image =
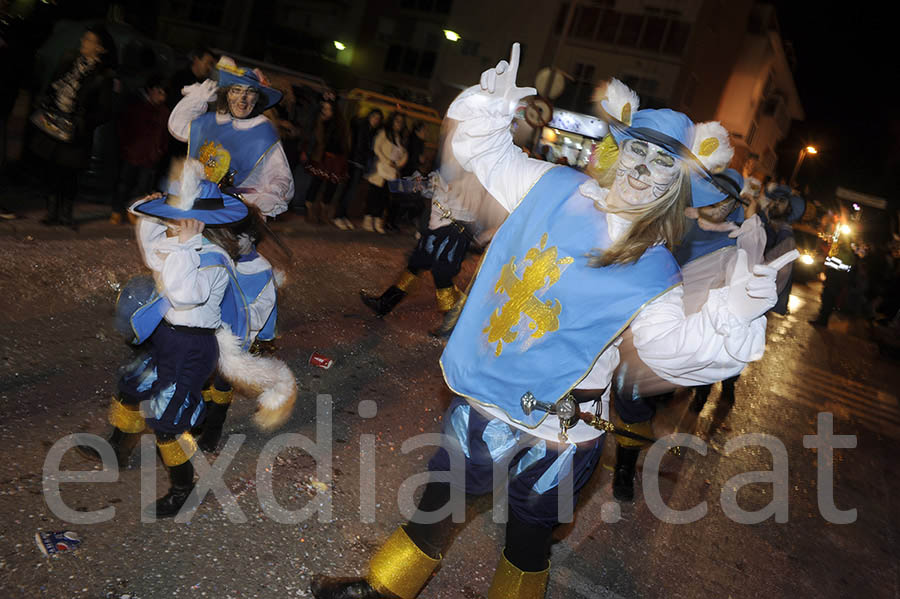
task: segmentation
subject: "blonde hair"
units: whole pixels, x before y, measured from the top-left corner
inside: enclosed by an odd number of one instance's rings
[[[594,250],[590,256],[588,264],[593,267],[602,267],[617,264],[628,264],[636,262],[647,249],[662,242],[671,252],[683,236],[685,227],[684,209],[690,205],[691,197],[690,178],[687,165],[680,161],[681,167],[676,179],[667,191],[655,201],[649,204],[623,209],[606,208],[609,213],[627,214],[635,217],[629,229],[606,250]],[[614,177],[615,165],[598,178],[602,186]]]

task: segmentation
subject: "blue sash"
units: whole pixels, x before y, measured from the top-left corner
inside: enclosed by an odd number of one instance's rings
[[[257,165],[279,140],[277,133],[272,125],[267,121],[249,129],[235,129],[230,121],[223,124],[216,123],[215,113],[207,112],[196,119],[190,124],[189,146],[188,155],[201,161],[204,165],[205,177],[217,183],[230,169],[235,171],[235,185],[240,185],[250,174]]]
[[[223,267],[228,271],[229,281],[220,307],[222,320],[241,341],[242,349],[246,350],[252,341],[249,337],[249,315],[246,301],[237,282],[236,276],[231,264],[227,257],[216,251],[209,251],[200,253],[200,268]],[[133,344],[137,345],[144,342],[155,330],[171,307],[171,302],[165,297],[154,292],[151,300],[135,311],[131,318],[131,322],[134,333]]]
[[[636,263],[595,268],[587,265],[591,249],[603,250],[611,245],[605,215],[577,189],[588,177],[571,168],[556,167],[545,173],[500,228],[486,254],[463,311],[440,361],[446,382],[453,391],[473,402],[502,409],[511,420],[529,428],[537,427],[547,415],[538,411],[526,416],[520,406],[521,397],[529,391],[540,401],[552,403],[565,395],[590,372],[597,358],[622,332],[642,306],[681,282],[680,269],[671,254],[662,246],[651,247]]]

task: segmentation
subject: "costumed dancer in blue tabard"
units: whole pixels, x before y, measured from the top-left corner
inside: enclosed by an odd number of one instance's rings
[[[169,130],[175,138],[188,142],[188,156],[203,163],[206,178],[239,189],[242,199],[259,210],[264,217],[272,218],[285,211],[294,193],[292,173],[276,129],[262,113],[279,103],[282,93],[269,85],[261,70],[238,67],[231,58],[224,56],[217,63],[218,84],[211,80],[185,87],[183,99],[174,107],[169,119]],[[212,410],[198,442],[203,451],[214,451],[219,441],[222,424],[233,397],[233,390],[221,376],[217,376],[204,392],[204,399]],[[242,234],[242,257],[237,260],[238,273],[252,275],[265,270],[271,276],[271,265],[256,251],[256,242]],[[251,311],[259,317],[259,312],[267,312],[260,330],[274,311],[275,286],[266,284],[264,288],[266,295],[258,299]],[[215,112],[207,112],[209,102],[215,102]],[[270,325],[274,332],[274,315]],[[244,282],[255,287],[255,281]]]
[[[156,291],[129,316],[134,345],[146,343],[150,349],[124,368],[118,384],[118,395],[111,403],[109,418],[114,428],[109,440],[120,468],[125,468],[139,437],[147,427],[155,434],[160,454],[169,472],[171,486],[167,494],[156,502],[154,510],[156,517],[174,517],[189,498],[193,486],[194,470],[190,460],[197,448],[189,429],[203,422],[207,411],[201,393],[205,382],[218,367],[232,382],[258,396],[261,408],[254,418],[261,427],[268,428],[284,423],[292,408],[297,389],[293,376],[283,363],[269,359],[253,359],[245,352],[249,345],[250,325],[247,303],[237,281],[233,260],[238,254],[238,243],[233,228],[248,216],[248,207],[236,198],[222,194],[216,184],[202,178],[202,167],[197,161],[188,161],[180,178],[177,194],[147,196],[129,208],[138,218],[138,236],[144,261],[153,273]],[[81,447],[82,453],[96,460],[100,455],[91,448]]]
[[[692,170],[709,176],[700,159],[712,164],[729,151],[726,131],[719,125],[694,125],[685,115],[668,110],[638,110],[638,96],[618,81],[608,85],[602,105],[614,134],[604,142],[612,168],[598,181],[574,169],[528,158],[514,144],[509,129],[518,101],[536,91],[514,85],[520,48],[514,44],[510,63],[503,61],[482,75],[481,85],[467,89],[451,105],[446,116],[459,122],[451,145],[458,163],[476,175],[490,194],[511,213],[495,235],[441,360],[445,380],[456,396],[443,420],[446,443],[428,463],[432,473],[412,521],[398,528],[373,557],[365,579],[314,578],[312,589],[317,599],[415,597],[430,577],[453,536],[450,517],[425,525],[453,496],[486,494],[499,485],[506,488],[509,508],[505,545],[487,595],[489,599],[543,598],[549,577],[549,549],[552,529],[574,508],[577,493],[589,478],[599,459],[604,433],[578,418],[579,406],[569,392],[581,388],[592,395],[582,407],[606,418],[612,374],[619,360],[618,345],[622,331],[631,326],[639,355],[655,372],[677,384],[692,385],[726,379],[763,354],[766,319],[760,317],[775,301],[774,269],[758,265],[752,273],[738,267],[728,287],[712,292],[700,313],[684,315],[680,270],[669,249],[681,238]],[[451,461],[464,467],[447,471]],[[506,477],[493,481],[494,471]]]
[[[696,313],[702,308],[711,290],[726,287],[733,274],[739,248],[747,254],[748,267],[761,263],[766,236],[760,218],[755,215],[758,186],[744,185],[743,177],[734,168],[712,175],[717,185],[711,185],[698,176],[692,178],[692,206],[684,211],[690,222],[687,232],[673,253],[681,268],[684,292],[683,299],[686,314]],[[649,445],[653,436],[652,421],[658,405],[672,397],[676,385],[656,375],[639,357],[630,330],[625,330],[620,348],[620,362],[613,378],[613,399],[616,410],[614,422],[618,430],[638,436],[615,435],[617,451],[612,487],[614,497],[620,501],[633,501],[635,469],[641,449]],[[709,393],[710,385],[695,386],[695,399],[702,396],[704,402]],[[733,386],[738,374],[723,381],[723,390]]]

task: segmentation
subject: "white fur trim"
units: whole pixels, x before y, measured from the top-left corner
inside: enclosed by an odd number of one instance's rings
[[[284,362],[275,358],[254,356],[240,349],[240,340],[224,325],[216,333],[220,353],[219,360],[219,371],[235,388],[243,394],[256,397],[258,409],[254,417],[255,424],[263,429],[272,429],[282,425],[289,417],[296,399],[297,385],[293,374]]]
[[[727,167],[733,156],[734,151],[730,143],[728,131],[716,120],[695,125],[691,147],[692,152],[708,170],[715,173],[720,171]]]
[[[639,110],[640,103],[639,96],[618,79],[612,78],[605,87],[601,86],[595,90],[593,100],[595,105],[600,105],[612,116],[630,126],[633,114]]]

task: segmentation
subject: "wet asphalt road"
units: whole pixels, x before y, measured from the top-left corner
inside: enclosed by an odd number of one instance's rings
[[[70,526],[55,516],[46,503],[41,472],[51,445],[71,432],[106,433],[105,414],[119,366],[131,353],[111,327],[116,288],[142,269],[130,229],[97,220],[84,223],[79,232],[43,229],[36,223],[39,213],[25,211],[23,220],[0,223],[0,509],[0,597],[305,597],[312,573],[350,574],[364,571],[368,556],[403,519],[396,496],[403,480],[424,470],[428,449],[404,453],[401,444],[415,434],[439,431],[441,415],[450,399],[437,364],[442,345],[425,333],[436,320],[431,280],[427,279],[385,320],[374,319],[358,301],[359,287],[383,288],[402,267],[414,242],[410,234],[385,236],[310,226],[292,218],[274,224],[294,254],[293,263],[266,248],[288,275],[280,300],[279,356],[291,366],[302,388],[296,410],[284,430],[317,439],[316,396],[331,396],[332,480],[318,472],[313,459],[297,448],[283,451],[273,467],[274,495],[285,509],[301,509],[324,483],[333,493],[332,518],[285,525],[275,522],[260,504],[255,483],[258,455],[270,437],[251,426],[252,403],[237,399],[226,424],[226,435],[247,435],[223,477],[247,522],[230,523],[219,501],[210,494],[189,523],[141,523],[140,471],[137,457],[115,482],[62,485],[61,496],[69,507],[86,512],[113,506],[116,516],[101,524]],[[900,423],[897,362],[879,357],[862,324],[835,316],[827,331],[808,325],[818,307],[818,285],[796,285],[789,317],[770,317],[767,353],[740,378],[734,407],[719,402],[717,387],[699,417],[688,410],[689,392],[681,392],[661,410],[654,425],[657,436],[675,431],[694,434],[704,441],[708,452],[663,457],[658,491],[671,509],[685,510],[706,501],[706,515],[690,525],[666,523],[653,514],[645,500],[640,472],[635,504],[618,506],[609,489],[614,449],[608,440],[602,464],[583,493],[575,521],[556,530],[548,598],[899,597],[900,593],[897,460]],[[468,524],[448,552],[441,568],[420,596],[424,599],[485,597],[502,542],[502,527],[492,522],[489,501],[478,500]],[[743,485],[733,476],[774,467],[771,453],[756,445],[730,451],[727,442],[747,433],[767,434],[783,445],[788,466],[786,522],[735,523],[726,513],[721,498],[738,487],[737,504],[748,512],[769,506],[776,488],[769,481]],[[856,509],[855,522],[830,524],[819,511],[817,465],[826,453],[804,447],[804,435],[816,434],[818,413],[833,413],[835,435],[856,435],[856,448],[834,450],[833,497],[838,510]],[[35,531],[75,529],[84,539],[77,551],[48,560],[35,548]],[[307,364],[314,350],[336,360],[328,371]],[[167,484],[160,467],[144,505],[163,492]],[[61,468],[90,470],[90,465],[70,451]],[[476,256],[469,256],[459,280],[464,285],[473,274]],[[80,217],[102,216],[102,207],[80,206]],[[361,522],[361,507],[374,506],[374,522]],[[376,473],[374,483],[360,482],[360,471]],[[361,444],[375,443],[374,457],[365,451],[361,462]],[[376,401],[377,414],[367,413],[364,399]]]

